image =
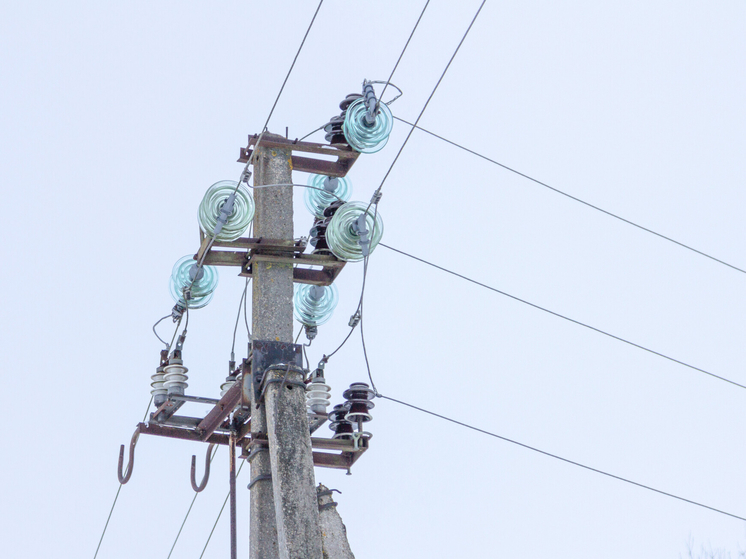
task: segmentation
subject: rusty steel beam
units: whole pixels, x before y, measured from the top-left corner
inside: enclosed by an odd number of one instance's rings
[[[199,433],[190,429],[185,429],[154,424],[139,423],[140,434],[146,434],[199,442],[206,442],[216,444],[229,445],[229,436],[215,433],[212,434],[207,440],[203,441]]]
[[[274,135],[270,138],[265,135],[262,139],[261,146],[291,150],[291,161],[293,170],[336,177],[343,177],[348,173],[360,154],[347,146],[335,146],[295,140],[291,140]],[[256,145],[258,135],[250,135],[247,148],[241,148],[238,162],[247,163],[253,151],[251,148]],[[328,157],[335,157],[336,161],[306,157],[294,154],[294,152],[312,153]]]
[[[241,385],[237,380],[215,406],[211,410],[199,424],[196,428],[200,434],[202,441],[207,441],[215,431],[230,414],[239,402],[241,395]]]

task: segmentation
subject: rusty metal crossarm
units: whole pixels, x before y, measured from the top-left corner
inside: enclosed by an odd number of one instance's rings
[[[197,425],[197,430],[200,434],[201,440],[207,441],[214,432],[233,411],[238,404],[241,398],[241,389],[242,383],[238,379],[220,400],[208,413],[202,421]]]
[[[151,420],[157,423],[160,423],[165,421],[172,417],[185,402],[182,400],[177,401],[169,398],[151,414]]]
[[[265,135],[261,143],[263,147],[272,147],[292,150],[291,161],[293,170],[336,177],[342,177],[347,174],[360,154],[347,146],[338,146],[293,140],[275,136],[270,138]],[[238,162],[247,163],[253,151],[252,147],[257,143],[258,135],[250,135],[247,148],[241,148]],[[293,152],[312,153],[328,157],[335,157],[336,161],[324,160],[297,155]]]
[[[229,445],[229,435],[214,433],[207,439],[203,441],[200,434],[195,430],[149,423],[151,424],[140,423],[139,426],[141,434],[160,436],[198,442],[204,442],[225,445]]]

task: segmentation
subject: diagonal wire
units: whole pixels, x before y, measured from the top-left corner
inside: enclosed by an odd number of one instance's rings
[[[590,203],[510,167],[486,156],[423,128],[415,124],[409,122],[399,117],[394,116],[395,119],[404,123],[456,147],[479,157],[504,169],[568,198],[639,229],[654,235],[714,261],[724,265],[742,273],[746,273],[746,269],[743,269],[690,246],[611,212]]]
[[[267,118],[264,125],[263,130],[266,130],[272,115],[283,92],[285,86],[288,80],[298,58],[308,36],[318,14],[324,0],[320,0],[315,12],[299,47],[284,80],[273,105]]]
[[[95,552],[94,555],[94,559],[96,559],[106,532],[121,490],[123,485],[124,484],[120,483],[118,488],[109,513]],[[153,397],[151,396],[143,419],[143,423],[147,419],[147,415],[151,405],[153,401]]]
[[[167,557],[167,559],[170,559],[176,544],[177,543],[184,526],[188,518],[199,492],[195,492],[195,494],[177,534]],[[217,446],[213,451],[212,455],[210,459],[211,464],[217,452],[218,448]]]
[[[424,105],[413,126],[410,130],[405,140],[396,156],[390,166],[376,192],[380,192],[386,180],[397,161],[413,132],[420,119],[424,113],[429,103],[434,95],[467,36],[486,2],[486,0],[483,0],[460,41],[453,54]]]
[[[217,525],[227,503],[230,496],[230,491],[225,499],[223,504],[220,510],[203,549],[201,555],[200,553],[199,559],[202,559]],[[236,479],[240,474],[241,470],[246,462],[247,461],[242,461],[236,474]]]
[[[739,520],[746,521],[746,518],[710,506],[699,502],[695,501],[640,483],[631,480],[563,457],[517,441],[485,430],[456,420],[419,407],[394,398],[378,394],[377,396],[453,423],[521,447],[564,462],[638,487],[719,513]]]
[[[387,88],[391,81],[398,66],[401,61],[416,30],[431,0],[427,0],[409,36],[403,49],[400,54],[398,59],[388,78],[382,91],[379,97],[379,104],[383,98]]]
[[[267,130],[268,125],[281,96],[283,91],[313,25],[324,0],[320,0],[315,12],[292,62],[278,93],[255,145],[251,155],[245,165],[241,174],[241,178],[237,183],[234,192],[235,195],[244,179],[248,185],[247,171],[252,164],[257,152],[257,150]],[[203,265],[204,259],[215,241],[213,236],[209,242],[206,249],[203,253],[202,257],[198,262],[198,268]],[[195,277],[189,287],[193,285],[197,277]]]
[[[448,273],[502,295],[578,325],[652,354],[656,355],[670,361],[710,376],[738,387],[746,389],[746,385],[744,385],[667,355],[654,350],[613,334],[546,308],[490,286],[443,267],[382,243],[378,244],[398,253]]]

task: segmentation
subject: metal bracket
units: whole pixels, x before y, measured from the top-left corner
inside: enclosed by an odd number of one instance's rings
[[[261,143],[262,147],[285,149],[291,149],[292,170],[318,174],[334,177],[342,177],[347,174],[360,154],[347,146],[327,145],[288,139],[275,135],[268,136],[266,133],[262,138]],[[253,151],[252,147],[257,144],[258,135],[249,135],[247,147],[240,150],[239,162],[247,163]],[[319,155],[337,157],[335,161],[298,156],[294,152],[314,153]]]
[[[304,283],[322,286],[330,285],[337,277],[346,263],[331,254],[303,254],[307,247],[307,240],[303,239],[292,241],[264,238],[243,237],[232,241],[213,241],[200,231],[200,247],[194,258],[198,260],[203,259],[203,264],[217,266],[238,266],[241,270],[239,275],[243,277],[253,277],[253,264],[260,261],[293,266],[293,282]]]
[[[250,491],[252,488],[257,482],[265,480],[270,481],[272,480],[272,475],[270,474],[262,474],[257,476],[251,480],[247,487]]]
[[[246,383],[251,383],[253,394],[253,402],[259,402],[261,395],[262,388],[265,372],[270,366],[281,364],[290,364],[302,369],[302,346],[284,342],[257,340],[252,341],[252,352],[251,375],[244,375],[243,381],[244,387],[243,393],[245,398],[247,391]]]

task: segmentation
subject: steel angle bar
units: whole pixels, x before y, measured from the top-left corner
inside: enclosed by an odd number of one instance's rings
[[[231,387],[198,425],[197,429],[201,435],[200,440],[207,441],[215,431],[231,413],[238,404],[241,398],[241,383],[237,381]]]
[[[262,147],[290,149],[293,170],[335,177],[342,177],[347,174],[360,154],[347,146],[337,146],[292,140],[273,135],[271,138],[265,135],[261,142]],[[248,146],[240,150],[239,162],[248,163],[259,135],[250,135],[248,141]],[[294,152],[310,153],[322,156],[336,158],[336,161],[307,157],[298,155]]]

